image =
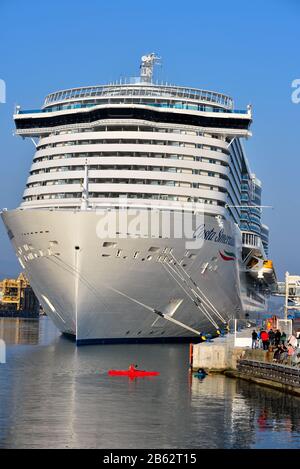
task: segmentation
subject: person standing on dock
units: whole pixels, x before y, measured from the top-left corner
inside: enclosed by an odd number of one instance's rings
[[[273,330],[272,331],[272,327],[269,331],[269,341],[271,346],[273,346],[275,342],[275,334]]]
[[[277,329],[275,333],[274,338],[275,346],[278,346],[280,344],[281,338],[281,333],[279,329]]]
[[[261,335],[261,331],[260,329],[257,333],[257,342],[258,348],[262,348],[262,343],[260,333]]]
[[[262,330],[260,334],[260,335],[262,342],[263,346],[263,350],[268,350],[269,344],[269,337],[268,333],[264,330]]]
[[[295,349],[296,349],[298,345],[297,343],[297,339],[292,333],[288,338],[288,345],[290,345]]]
[[[290,344],[288,344],[287,348],[287,352],[288,356],[289,364],[292,364],[293,356],[295,355],[295,351],[294,347]]]
[[[255,329],[254,329],[252,333],[252,349],[254,349],[258,348],[258,335]]]
[[[285,345],[286,339],[287,337],[285,332],[283,331],[281,335],[281,342],[284,346]]]

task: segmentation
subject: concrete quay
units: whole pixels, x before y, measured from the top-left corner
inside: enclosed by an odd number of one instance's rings
[[[263,350],[251,350],[251,346],[252,342],[251,335],[253,329],[245,329],[235,334],[229,333],[222,337],[196,344],[191,344],[190,355],[190,365],[193,371],[202,368],[212,371],[221,372],[230,369],[237,370],[237,361],[245,356],[246,351],[258,352],[255,354],[260,356],[259,351],[263,357]]]

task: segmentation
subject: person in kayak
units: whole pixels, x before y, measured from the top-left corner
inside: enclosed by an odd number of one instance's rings
[[[136,371],[138,366],[134,364],[130,364],[129,368],[128,369],[129,372],[133,372]]]

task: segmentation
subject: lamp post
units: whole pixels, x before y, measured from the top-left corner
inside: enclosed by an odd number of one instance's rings
[[[288,305],[289,287],[289,272],[286,272],[285,277],[285,302],[284,313],[284,317],[285,321],[287,321],[288,311]]]
[[[230,318],[227,324],[228,324],[228,329],[230,333],[230,328],[229,326],[231,321],[234,321],[234,335],[236,338],[237,326],[237,318],[232,318],[234,317]]]

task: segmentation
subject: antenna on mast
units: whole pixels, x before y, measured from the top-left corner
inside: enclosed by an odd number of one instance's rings
[[[150,53],[150,54],[142,56],[141,60],[140,69],[140,74],[141,82],[144,83],[152,83],[154,65],[156,64],[160,64],[161,58],[159,57],[154,53]]]

